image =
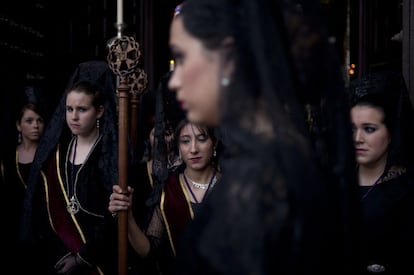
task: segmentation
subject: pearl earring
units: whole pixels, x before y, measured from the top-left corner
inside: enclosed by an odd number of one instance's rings
[[[225,87],[229,86],[230,82],[230,79],[227,77],[222,77],[221,80],[221,86]]]

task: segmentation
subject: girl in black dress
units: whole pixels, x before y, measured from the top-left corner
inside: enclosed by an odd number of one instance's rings
[[[411,260],[414,256],[412,249],[414,242],[413,232],[414,228],[414,183],[412,175],[414,118],[411,102],[404,84],[404,79],[397,73],[384,71],[370,74],[351,83],[350,91],[351,101],[351,113],[360,190],[360,197],[362,213],[361,242],[361,258],[360,274],[407,274],[411,267]]]

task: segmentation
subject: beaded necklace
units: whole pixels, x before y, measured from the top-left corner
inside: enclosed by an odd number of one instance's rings
[[[206,190],[202,199],[201,202],[203,202],[210,189],[215,182],[216,171],[215,168],[212,176],[207,186]],[[183,173],[183,176],[188,190],[190,191],[191,195],[196,203],[200,203],[197,199],[194,193],[191,188],[190,184],[189,183],[186,175],[184,171]]]

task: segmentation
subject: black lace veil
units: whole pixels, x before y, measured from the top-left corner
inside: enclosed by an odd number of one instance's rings
[[[159,201],[162,188],[170,172],[172,172],[177,168],[174,163],[178,156],[178,152],[176,148],[175,141],[173,137],[175,129],[180,120],[184,118],[185,114],[181,109],[175,97],[175,93],[168,88],[168,82],[171,76],[172,72],[168,72],[161,78],[155,91],[155,123],[153,152],[152,175],[154,184],[153,187],[153,191],[148,200],[147,204],[152,210]],[[165,137],[169,135],[169,139]]]
[[[235,68],[230,85],[221,89],[220,127],[224,137],[224,156],[220,161],[223,171],[223,177],[209,198],[205,210],[196,217],[187,234],[177,258],[179,274],[250,274],[321,274],[335,270],[335,274],[349,274],[353,266],[354,236],[357,190],[352,138],[344,85],[338,58],[333,46],[329,44],[318,1],[232,0],[185,0],[180,13],[185,29],[211,49],[222,49],[222,42],[229,37],[233,38],[232,48],[223,50],[223,57],[235,60]]]

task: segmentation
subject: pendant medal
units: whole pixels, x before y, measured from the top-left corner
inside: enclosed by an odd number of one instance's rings
[[[73,197],[75,196],[72,196],[68,205],[67,208],[68,213],[72,214],[73,215],[79,212],[79,205],[75,198]]]

